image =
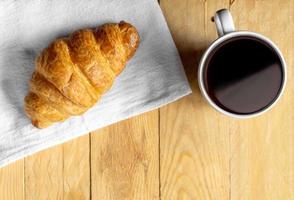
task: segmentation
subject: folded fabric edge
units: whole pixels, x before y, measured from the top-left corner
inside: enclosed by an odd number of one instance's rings
[[[176,96],[170,95],[158,101],[151,105],[144,107],[140,110],[137,112],[130,113],[130,114],[123,117],[119,118],[114,122],[111,122],[102,126],[86,132],[82,132],[79,134],[72,137],[68,138],[61,139],[57,141],[53,141],[50,143],[39,145],[34,148],[30,149],[28,152],[20,151],[5,158],[0,161],[0,168],[7,166],[7,165],[12,163],[23,158],[34,154],[45,149],[59,145],[71,140],[87,134],[100,128],[105,127],[110,125],[139,115],[150,111],[155,110],[170,103],[174,102],[188,95],[193,92],[192,91],[191,89],[188,85],[181,94]]]

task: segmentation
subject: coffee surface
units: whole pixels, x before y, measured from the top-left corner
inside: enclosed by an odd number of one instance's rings
[[[278,95],[281,89],[283,82],[283,70],[280,58],[276,53],[273,48],[261,40],[249,37],[242,37],[244,36],[230,39],[217,47],[215,49],[208,58],[205,65],[204,72],[205,87],[211,99],[224,110],[237,114],[249,114],[257,112],[271,105]]]

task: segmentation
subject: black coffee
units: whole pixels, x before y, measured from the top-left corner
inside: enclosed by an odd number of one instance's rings
[[[281,89],[283,81],[284,74],[281,61],[279,57],[275,52],[274,49],[263,41],[255,38],[240,36],[227,41],[215,48],[214,52],[211,53],[205,65],[204,76],[206,90],[207,90],[210,97],[218,106],[227,111],[237,114],[249,114],[257,112],[271,105],[277,97]]]

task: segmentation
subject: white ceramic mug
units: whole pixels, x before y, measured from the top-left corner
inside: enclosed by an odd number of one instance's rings
[[[275,44],[269,39],[262,35],[253,32],[245,31],[236,31],[234,25],[232,17],[230,13],[226,8],[221,10],[217,11],[214,17],[214,20],[218,34],[219,38],[213,42],[205,52],[201,58],[198,70],[198,79],[200,90],[202,94],[209,104],[218,111],[226,115],[237,118],[248,118],[252,117],[257,116],[267,111],[273,107],[277,102],[280,98],[284,90],[286,82],[286,64],[281,52]],[[276,97],[271,104],[263,109],[253,113],[245,114],[238,114],[225,110],[216,104],[212,98],[208,94],[208,92],[205,87],[204,78],[205,80],[204,73],[204,68],[207,60],[211,54],[216,48],[218,46],[224,42],[235,37],[239,37],[242,36],[246,36],[255,38],[261,40],[268,45],[273,48],[276,53],[280,59],[282,65],[283,75],[283,81],[279,92]]]

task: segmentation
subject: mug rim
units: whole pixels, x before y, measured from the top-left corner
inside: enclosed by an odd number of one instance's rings
[[[284,93],[285,87],[287,80],[287,69],[285,60],[280,50],[275,43],[268,38],[258,33],[247,31],[235,31],[226,34],[220,37],[213,42],[204,53],[202,56],[198,66],[198,83],[201,93],[212,107],[221,113],[228,116],[235,118],[243,119],[255,117],[260,115],[266,112],[275,106],[280,99],[283,93]],[[282,82],[280,91],[269,105],[262,109],[253,113],[243,114],[239,114],[227,111],[219,106],[211,99],[206,90],[204,82],[203,75],[205,64],[206,61],[211,52],[220,44],[228,40],[239,36],[248,36],[259,39],[263,41],[274,49],[281,61],[283,73],[283,82]]]

